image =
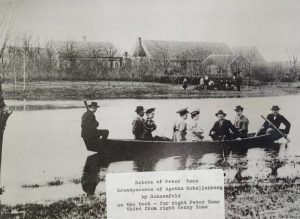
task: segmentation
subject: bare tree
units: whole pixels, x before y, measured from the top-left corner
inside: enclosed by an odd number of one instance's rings
[[[24,58],[24,63],[25,61],[24,67],[26,64],[26,74],[28,74],[23,76],[29,78],[31,74],[34,77],[38,75],[38,78],[40,78],[40,71],[39,60],[41,52],[40,42],[39,41],[39,37],[35,38],[30,34],[23,34],[23,35],[21,39]]]
[[[43,65],[46,71],[46,73],[48,80],[51,86],[51,83],[52,77],[57,66],[57,59],[56,52],[54,48],[54,45],[52,41],[48,41],[47,43],[46,41],[45,52],[45,61],[44,65]]]
[[[64,48],[61,54],[60,55],[62,59],[66,59],[68,62],[68,69],[70,74],[75,77],[78,69],[77,70],[76,62],[79,56],[80,52],[75,46],[74,42],[66,42],[64,46]]]
[[[191,52],[189,50],[186,50],[182,51],[177,51],[176,58],[176,62],[180,64],[180,69],[179,67],[181,75],[185,75],[186,76],[187,74],[188,64],[191,60]]]
[[[283,69],[281,64],[278,64],[276,63],[271,66],[272,72],[275,77],[275,80],[278,84],[281,81],[284,75]]]
[[[19,5],[20,1],[0,1],[0,59],[3,60],[4,54],[8,41],[11,36],[12,31],[17,9]],[[8,109],[4,101],[4,98],[2,90],[3,77],[1,74],[0,79],[0,180],[1,178],[1,164],[2,156],[3,136],[4,132],[8,118],[11,114],[12,112],[8,110]],[[2,194],[3,190],[0,186],[0,194]]]
[[[289,64],[289,70],[290,74],[292,74],[297,81],[297,66],[298,58],[298,54],[295,48],[291,48],[286,50],[288,58]]]
[[[249,50],[247,54],[246,60],[248,61],[248,73],[249,77],[248,82],[248,87],[250,87],[253,73],[252,74],[253,69],[253,65],[255,58],[255,51],[251,50]]]
[[[88,43],[89,50],[94,61],[95,65],[95,73],[96,79],[100,78],[99,77],[99,73],[102,67],[103,62],[102,61],[102,57],[104,56],[105,50],[106,49],[99,45],[91,45],[91,43]],[[95,80],[97,81],[99,80]]]
[[[207,58],[209,56],[210,52],[207,50],[201,48],[194,51],[193,52],[193,56],[194,58],[192,62],[191,69],[192,67],[191,71],[193,72],[193,75],[200,75],[204,76],[206,73],[206,66],[204,62],[205,58]]]
[[[165,45],[158,43],[157,42],[154,46],[153,58],[152,56],[151,59],[153,60],[154,64],[158,65],[158,67],[162,68],[164,74],[166,74],[170,65],[170,49],[168,45]]]
[[[17,72],[21,71],[22,64],[23,60],[23,52],[22,48],[18,45],[17,40],[18,39],[12,39],[11,38],[10,43],[6,50],[7,52],[7,56],[9,61],[8,66],[8,70],[9,68],[12,72],[12,76],[11,74],[9,78],[14,80],[14,91],[16,88],[16,84],[18,76],[17,77]]]
[[[107,57],[109,61],[110,67],[109,66],[110,74],[113,70],[113,66],[115,57],[118,51],[116,47],[111,43],[107,42],[105,46],[104,51],[105,56]],[[118,69],[117,70],[118,72]],[[108,83],[109,85],[109,82]]]
[[[110,68],[113,69],[113,63],[115,56],[116,55],[118,51],[116,47],[111,43],[106,43],[104,50],[105,54],[109,59],[110,63]]]
[[[0,58],[2,58],[4,54],[5,49],[8,43],[10,37],[12,33],[13,25],[13,24],[15,20],[17,10],[19,5],[20,5],[21,1],[0,1]]]
[[[14,20],[15,20],[16,14],[17,9],[20,3],[19,1],[6,1],[0,0],[0,58],[1,70],[4,77],[6,69],[8,63],[6,59],[5,58],[5,51],[12,33]]]
[[[139,82],[139,86],[141,86],[142,80],[146,74],[149,66],[149,60],[146,58],[142,57],[138,57],[136,56],[132,63],[132,64],[134,68],[135,75],[139,78],[140,84]],[[132,76],[131,77],[132,79]]]

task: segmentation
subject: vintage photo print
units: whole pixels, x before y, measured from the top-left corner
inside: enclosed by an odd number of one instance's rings
[[[300,128],[299,118],[300,84],[300,3],[294,0],[125,0],[0,0],[0,219],[38,219],[73,218],[144,219],[243,218],[300,218],[300,138],[297,133]]]

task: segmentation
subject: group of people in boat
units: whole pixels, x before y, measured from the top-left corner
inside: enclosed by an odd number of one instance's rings
[[[233,125],[229,120],[225,119],[226,115],[221,109],[215,114],[218,119],[217,119],[209,133],[209,134],[213,140],[226,140],[238,138],[242,138],[247,137],[249,120],[243,113],[243,107],[237,106],[235,110],[237,114]],[[200,114],[200,110],[196,109],[188,110],[188,107],[177,111],[180,118],[174,123],[173,128],[173,133],[172,140],[177,142],[184,141],[200,141],[204,139],[204,131],[198,122]],[[154,121],[153,122],[155,108],[150,108],[146,110],[141,106],[138,106],[136,109],[137,117],[133,120],[132,125],[132,131],[135,140],[154,140],[152,133],[157,127]],[[186,122],[190,114],[191,121]],[[143,117],[146,113],[146,118]]]
[[[235,139],[239,140],[247,137],[248,132],[249,120],[243,113],[244,109],[241,105],[235,107],[236,117],[233,123],[229,120],[225,119],[226,113],[220,110],[215,114],[217,120],[209,132],[209,136],[215,141],[230,140]],[[179,118],[173,125],[173,132],[172,141],[180,142],[183,141],[200,141],[204,139],[204,131],[200,126],[198,120],[199,120],[200,110],[196,109],[189,110],[188,108],[183,108],[185,109],[178,110]],[[154,121],[155,112],[155,108],[150,108],[145,110],[143,106],[137,106],[135,111],[137,115],[135,119],[132,122],[132,132],[135,140],[145,140],[149,141],[156,140],[172,140],[160,137],[157,136],[153,137],[152,133],[157,127]],[[102,140],[106,140],[109,134],[109,131],[105,129],[98,129],[99,124],[94,115],[99,107],[96,102],[93,102],[87,106],[87,110],[82,117],[81,129],[82,127],[81,135],[86,145],[97,145]],[[280,108],[275,104],[271,109],[272,113],[271,112],[256,135],[271,134],[278,138],[282,137],[282,132],[286,137],[289,132],[291,124],[284,116],[279,113]],[[282,124],[285,126],[285,129],[279,129]],[[187,121],[189,115],[191,119],[188,123]]]

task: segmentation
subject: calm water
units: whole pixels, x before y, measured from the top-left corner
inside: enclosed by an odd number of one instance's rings
[[[85,146],[80,136],[80,128],[81,116],[85,110],[81,101],[7,101],[7,104],[12,106],[16,110],[9,119],[5,133],[2,164],[1,185],[5,187],[5,192],[0,196],[1,202],[10,204],[30,202],[46,203],[55,200],[71,197],[88,192],[93,192],[94,188],[98,192],[105,192],[105,183],[100,180],[106,172],[144,171],[161,170],[216,168],[226,159],[226,182],[230,183],[234,178],[263,179],[271,176],[278,177],[300,176],[299,162],[300,158],[300,139],[297,132],[300,128],[299,117],[299,108],[300,96],[289,96],[266,98],[225,99],[175,100],[106,100],[98,101],[102,107],[97,111],[96,115],[101,127],[110,129],[110,138],[132,138],[131,131],[131,122],[135,115],[134,110],[137,105],[156,108],[155,120],[158,126],[154,134],[171,137],[173,122],[179,117],[174,111],[184,107],[197,107],[201,109],[200,121],[208,139],[207,133],[216,119],[214,115],[217,110],[222,109],[227,113],[227,118],[233,120],[235,115],[233,110],[236,105],[243,105],[250,122],[249,130],[255,132],[262,124],[261,114],[266,115],[272,105],[276,104],[282,107],[281,113],[291,121],[292,125],[290,136],[292,140],[286,148],[284,144],[278,144],[263,148],[255,147],[246,151],[234,151],[225,158],[222,153],[212,151],[206,152],[193,152],[185,151],[175,154],[166,154],[162,157],[157,149],[151,156],[146,156],[142,153],[134,154],[126,157],[119,155],[104,158],[100,155],[86,151]],[[58,186],[49,186],[48,184],[56,181],[63,182]],[[23,187],[37,185],[36,189]]]

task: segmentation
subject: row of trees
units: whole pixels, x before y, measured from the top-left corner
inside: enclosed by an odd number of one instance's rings
[[[24,34],[21,36],[15,37],[3,50],[2,69],[2,73],[7,80],[21,80],[25,76],[27,80],[31,81],[42,80],[46,80],[50,81],[55,80],[83,80],[104,79],[111,75],[114,77],[124,70],[125,65],[120,65],[123,61],[123,57],[117,57],[118,51],[117,49],[112,43],[98,44],[87,42],[81,43],[78,46],[76,42],[57,42],[49,41],[45,42],[41,45],[39,38],[35,38],[29,34]],[[118,66],[115,68],[115,62],[118,62]]]
[[[208,75],[206,63],[203,62],[210,53],[204,49],[179,51],[178,50],[174,58],[174,51],[170,52],[171,48],[157,44],[154,48],[154,52],[155,56],[150,59],[138,56],[130,58],[126,57],[121,57],[117,48],[112,43],[100,44],[89,42],[82,42],[79,46],[77,42],[59,42],[47,41],[42,44],[39,39],[29,34],[24,34],[13,39],[9,45],[5,43],[1,50],[2,63],[1,67],[2,73],[6,80],[17,81],[23,80],[25,76],[26,81],[33,81],[46,80],[50,82],[56,80],[143,80],[147,79],[149,81],[162,76],[175,77],[187,76],[188,77],[194,77]],[[287,75],[292,75],[289,80],[295,80],[298,74],[297,65],[297,55],[296,52],[289,54],[289,66],[285,66],[281,64],[262,64],[256,65],[251,62],[251,54],[245,58],[249,61],[248,72],[250,77],[262,81],[281,81],[286,79]],[[228,66],[219,66],[221,74]]]

